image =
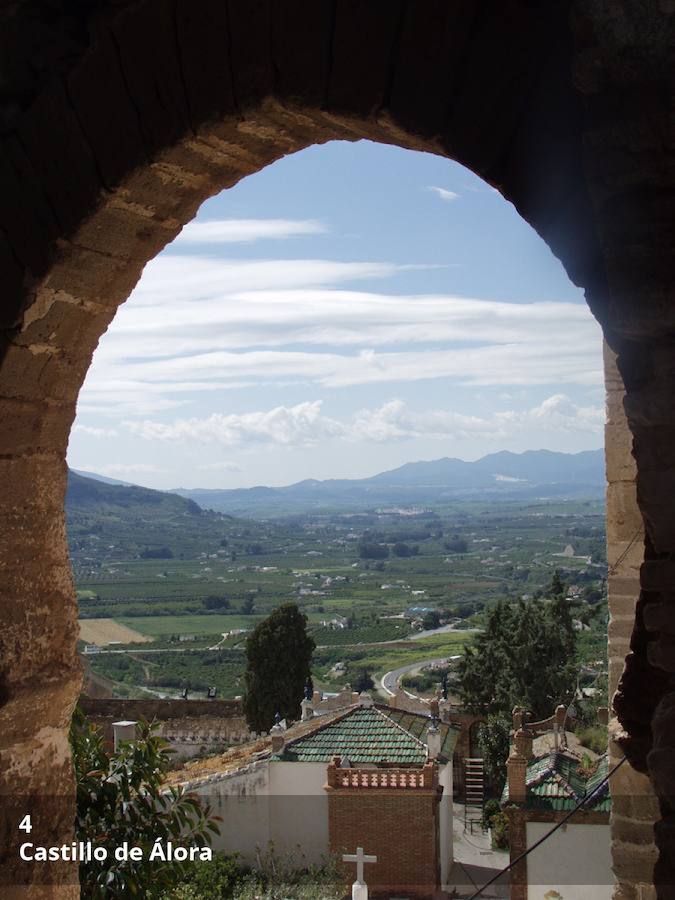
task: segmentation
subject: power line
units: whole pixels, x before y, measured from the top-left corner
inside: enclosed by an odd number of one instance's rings
[[[501,870],[468,898],[468,900],[475,900],[482,895],[483,891],[489,887],[503,875],[508,872],[529,855],[532,851],[536,849],[572,818],[578,811],[592,799],[609,780],[622,764],[626,761],[626,757],[622,757],[619,761],[608,773],[596,787],[588,794],[548,832],[529,847],[507,866]]]
[[[627,556],[640,535],[643,533],[643,526],[640,525],[627,546],[614,563],[608,570],[607,576],[613,575]]]

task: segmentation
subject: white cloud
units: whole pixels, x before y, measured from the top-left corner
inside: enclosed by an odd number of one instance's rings
[[[215,442],[224,446],[235,446],[243,444],[268,443],[290,446],[310,446],[323,438],[339,435],[341,428],[337,422],[321,415],[321,401],[299,403],[294,407],[279,406],[267,411],[259,411],[242,414],[225,414],[215,413],[205,418],[196,418],[177,420],[169,424],[145,420],[140,422],[131,421],[124,423],[130,432],[147,440]]]
[[[430,410],[419,412],[412,410],[402,400],[392,400],[375,409],[358,411],[345,434],[350,440],[361,440],[379,442],[425,437],[439,438],[458,437],[480,434],[484,436],[490,436],[497,430],[494,422],[477,417],[444,410]]]
[[[450,202],[455,200],[460,196],[455,192],[441,187],[435,186],[429,186],[427,189],[437,194],[443,201]]]
[[[163,314],[168,310],[174,311],[185,303],[196,304],[210,299],[222,303],[242,292],[248,293],[263,290],[279,291],[297,288],[318,288],[358,280],[387,278],[412,267],[377,261],[347,262],[318,259],[262,259],[246,260],[213,258],[196,255],[162,254],[149,262],[143,272],[143,276],[127,301],[121,308],[115,321],[115,329],[119,328],[118,319],[123,322],[127,315],[139,311],[141,306],[160,306]]]
[[[226,461],[218,461],[212,463],[196,465],[197,470],[202,471],[227,472],[242,472],[242,467],[234,462]]]
[[[603,407],[582,407],[572,402],[566,395],[559,394],[548,398],[535,407],[518,411],[510,410],[498,411],[488,417],[471,416],[445,410],[428,410],[420,412],[412,410],[400,400],[392,400],[375,409],[360,411],[342,434],[352,440],[369,440],[379,442],[423,437],[461,439],[471,437],[502,439],[510,438],[523,431],[559,432],[570,431],[602,434],[605,416]]]
[[[445,294],[405,295],[347,288],[345,283],[393,277],[414,267],[383,262],[339,262],[327,260],[227,260],[165,254],[149,263],[130,301],[121,308],[111,328],[101,341],[78,404],[78,412],[114,416],[150,416],[182,406],[200,394],[253,386],[303,384],[326,388],[444,378],[458,385],[526,386],[540,384],[601,385],[600,329],[585,304],[556,302],[509,303]]]
[[[172,246],[179,246],[183,244],[213,244],[251,242],[262,239],[284,239],[296,236],[327,233],[328,229],[323,223],[313,220],[267,219],[222,219],[207,221],[194,221],[185,226]]]
[[[549,428],[564,428],[569,423],[573,423],[576,430],[583,431],[600,432],[604,426],[605,418],[604,408],[597,406],[589,406],[581,407],[572,402],[569,397],[563,394],[557,394],[548,398],[529,412],[529,419],[534,424],[542,424]]]
[[[418,438],[449,439],[463,439],[479,437],[485,439],[508,439],[534,427],[539,432],[583,432],[601,434],[604,421],[604,410],[600,407],[580,407],[564,395],[554,395],[535,407],[521,411],[498,411],[488,417],[472,416],[446,410],[431,410],[415,411],[399,399],[392,400],[376,408],[361,410],[344,422],[322,414],[322,401],[307,401],[291,407],[279,406],[270,410],[236,414],[213,414],[204,418],[177,419],[170,424],[151,420],[124,422],[131,433],[149,441],[215,443],[229,447],[256,444],[272,444],[284,446],[311,446],[331,438],[353,442],[385,443]],[[232,465],[226,462],[200,467],[205,469],[228,468]]]
[[[137,463],[117,463],[101,465],[97,463],[85,468],[86,471],[94,471],[100,474],[111,476],[121,475],[144,474],[154,474],[166,472],[167,470],[153,464]]]
[[[89,426],[78,423],[72,427],[72,432],[79,433],[89,436],[99,438],[117,437],[118,433],[116,429],[110,428],[105,428]]]

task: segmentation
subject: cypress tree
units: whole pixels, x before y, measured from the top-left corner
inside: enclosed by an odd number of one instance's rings
[[[296,604],[288,603],[279,607],[266,619],[258,624],[246,641],[247,668],[245,674],[244,710],[249,727],[256,732],[268,731],[274,723],[278,711],[282,718],[299,719],[301,710],[300,704],[308,678],[311,679],[311,663],[315,642],[307,632],[307,617],[300,612]]]

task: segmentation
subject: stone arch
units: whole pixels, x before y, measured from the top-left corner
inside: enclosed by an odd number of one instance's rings
[[[333,138],[378,140],[455,158],[498,188],[543,237],[586,296],[618,358],[638,470],[638,497],[647,533],[644,584],[617,706],[626,733],[626,749],[637,772],[651,769],[667,823],[673,812],[667,761],[673,702],[668,673],[673,670],[675,616],[667,603],[675,591],[673,505],[672,317],[667,302],[670,204],[667,129],[672,20],[663,4],[617,0],[614,9],[563,0],[538,5],[509,0],[496,4],[417,0],[127,0],[112,5],[95,0],[66,16],[17,5],[5,14],[14,49],[5,62],[10,75],[2,109],[0,247],[3,299],[0,314],[0,469],[3,485],[3,653],[0,659],[0,720],[8,793],[38,794],[47,772],[55,797],[35,801],[48,844],[72,821],[67,726],[81,678],[75,655],[76,608],[64,532],[65,451],[78,393],[96,344],[148,261],[193,217],[202,200],[287,153]],[[633,583],[620,587],[627,600],[618,640],[627,643],[635,599]],[[620,463],[615,503],[630,503],[632,481]],[[643,868],[619,873],[626,886],[650,879]],[[666,885],[675,852],[662,853],[658,878]],[[665,823],[658,832],[662,850],[669,850],[672,830]]]

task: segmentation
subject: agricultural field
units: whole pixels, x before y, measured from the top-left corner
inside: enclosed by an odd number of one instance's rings
[[[89,658],[90,664],[95,672],[123,685],[140,687],[149,692],[166,696],[178,696],[183,689],[187,688],[191,696],[199,696],[212,686],[218,688],[218,697],[229,698],[242,694],[243,688],[243,676],[246,663],[244,649],[240,646],[221,649],[183,649],[164,652],[135,650],[128,652],[103,652]],[[364,669],[368,670],[377,681],[387,672],[400,666],[437,657],[450,657],[461,653],[469,635],[461,634],[440,635],[418,641],[316,648],[313,674],[315,685],[325,690],[338,690],[353,679]],[[337,661],[344,663],[345,671],[337,676],[332,670]]]
[[[580,633],[583,660],[600,659],[606,651],[604,508],[596,499],[485,502],[456,500],[433,509],[310,513],[261,522],[202,511],[192,502],[172,495],[160,507],[163,525],[146,526],[152,511],[146,497],[141,508],[129,501],[114,507],[114,492],[107,491],[105,516],[97,520],[94,505],[70,513],[71,554],[79,599],[82,640],[104,646],[110,641],[122,641],[121,652],[90,655],[91,668],[128,690],[139,688],[173,696],[185,687],[199,692],[214,684],[222,697],[237,696],[242,690],[245,633],[222,640],[223,633],[252,628],[282,602],[296,602],[306,616],[316,644],[314,682],[326,689],[337,689],[365,667],[375,676],[410,662],[459,653],[471,635],[460,630],[480,627],[484,608],[498,600],[535,596],[547,587],[556,568],[575,590],[581,606],[592,606],[597,613],[590,629]],[[438,613],[455,631],[410,641],[429,613]],[[332,669],[336,662],[344,662],[346,673],[337,677]],[[153,641],[144,652],[133,642],[140,639]]]
[[[152,637],[126,625],[122,622],[104,618],[80,619],[80,639],[88,643],[100,645],[106,645],[112,642],[126,644],[144,643],[151,641]]]

